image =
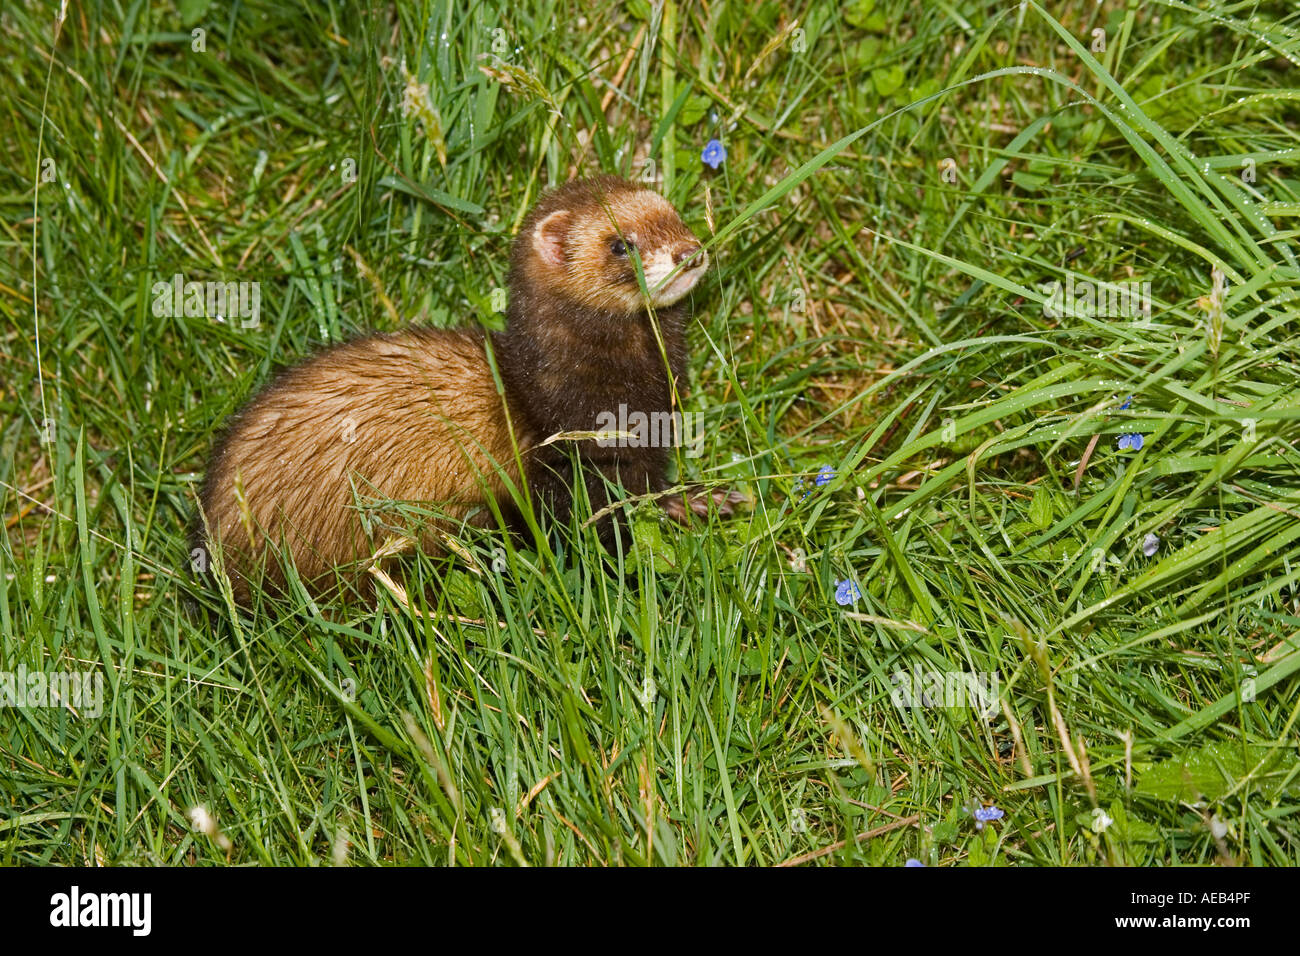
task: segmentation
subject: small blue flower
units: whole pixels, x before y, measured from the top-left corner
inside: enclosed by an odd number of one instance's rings
[[[1150,557],[1154,555],[1159,548],[1160,542],[1160,538],[1153,533],[1149,533],[1145,537],[1142,544],[1142,550],[1145,556]]]
[[[836,473],[831,466],[827,465],[821,468],[812,480],[814,485],[818,487],[828,484],[834,479]],[[792,493],[799,493],[799,501],[803,500],[813,493],[813,488],[809,487],[805,490],[804,478],[800,477],[796,479],[792,487]]]
[[[701,155],[702,162],[708,165],[715,170],[725,161],[727,154],[726,149],[718,139],[712,139],[706,145]]]
[[[986,822],[1000,819],[1005,815],[1003,810],[995,806],[977,808],[974,812],[977,830],[982,830]]]
[[[915,858],[908,858],[903,866],[908,867],[925,867],[926,865]]]
[[[847,606],[853,604],[861,597],[861,593],[858,587],[853,581],[847,579],[836,583],[835,599],[837,603],[842,606]]]
[[[1118,440],[1118,448],[1121,450],[1127,450],[1140,451],[1144,444],[1144,436],[1140,433],[1121,434]]]
[[[1125,400],[1120,406],[1120,410],[1128,410],[1132,404],[1133,396],[1128,396]]]

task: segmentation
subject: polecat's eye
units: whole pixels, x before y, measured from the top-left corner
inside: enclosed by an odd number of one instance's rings
[[[625,257],[627,254],[627,244],[621,239],[614,239],[610,246],[611,254],[617,257]]]

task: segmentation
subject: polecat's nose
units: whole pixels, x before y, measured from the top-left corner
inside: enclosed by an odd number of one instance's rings
[[[684,261],[695,256],[701,252],[701,247],[697,244],[686,244],[678,246],[674,251],[673,256],[674,265],[680,264]]]

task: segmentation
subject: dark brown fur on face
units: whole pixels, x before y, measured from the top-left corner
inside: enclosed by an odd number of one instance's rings
[[[671,413],[686,385],[685,307],[680,302],[707,268],[707,257],[671,205],[657,193],[612,176],[568,183],[544,196],[528,215],[512,247],[507,328],[489,340],[505,391],[498,393],[482,333],[418,329],[373,335],[328,349],[279,375],[233,418],[213,454],[200,495],[208,546],[219,553],[239,601],[246,604],[261,569],[269,586],[282,587],[285,574],[271,553],[282,549],[312,589],[332,581],[335,568],[359,567],[392,535],[410,535],[428,552],[441,552],[438,531],[461,519],[485,526],[495,520],[488,503],[494,500],[507,518],[513,515],[506,483],[519,485],[519,461],[536,502],[566,520],[572,505],[572,443],[541,444],[558,432],[598,430],[601,412]],[[634,495],[666,489],[670,448],[610,446],[576,442],[581,476],[595,511],[610,501],[606,478]],[[692,494],[663,504],[678,521],[714,506],[728,514],[732,496]],[[418,521],[394,506],[361,513],[358,501],[416,502],[447,516],[441,521]],[[633,255],[639,256],[652,310],[638,281]]]

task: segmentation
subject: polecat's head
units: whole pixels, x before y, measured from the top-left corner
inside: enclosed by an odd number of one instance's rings
[[[512,267],[522,270],[531,282],[582,305],[630,314],[646,310],[646,301],[638,282],[633,254],[639,255],[650,303],[657,307],[671,306],[692,290],[707,269],[708,255],[669,202],[653,190],[614,176],[600,176],[585,180],[575,180],[546,194],[524,221],[512,255]]]

